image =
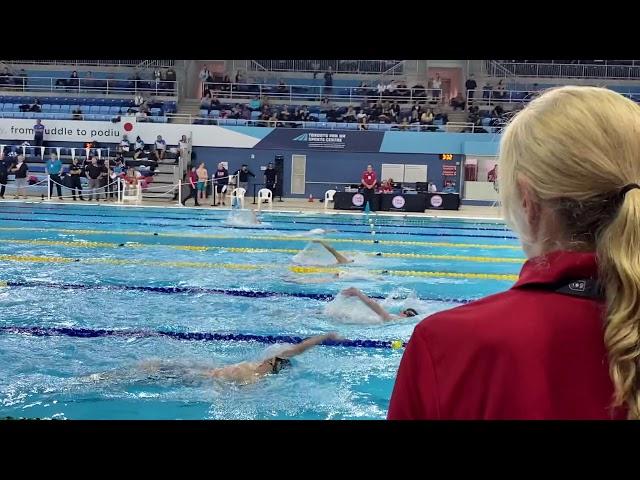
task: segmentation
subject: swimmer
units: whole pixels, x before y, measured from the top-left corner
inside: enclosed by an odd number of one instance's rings
[[[329,233],[336,233],[339,231],[335,229],[327,229],[317,228],[315,229],[310,230],[305,234],[308,235],[323,235]]]
[[[336,249],[329,245],[326,241],[322,240],[312,240],[312,243],[316,243],[322,246],[334,256],[338,264],[342,264],[353,263],[354,260],[346,258],[346,257],[339,253]]]
[[[387,311],[374,300],[370,298],[360,290],[354,287],[350,287],[340,292],[343,295],[349,297],[357,297],[379,316],[382,320],[386,322],[404,318],[413,317],[417,315],[417,311],[411,307],[403,310],[398,314],[392,314]]]
[[[227,221],[227,225],[228,224],[239,226],[258,225],[263,224],[258,218],[256,213],[254,210],[242,209],[235,209],[230,211]]]
[[[339,341],[343,339],[337,333],[332,332],[327,334],[310,337],[297,344],[284,349],[276,355],[265,360],[251,362],[247,361],[217,368],[213,368],[198,366],[188,367],[164,362],[152,361],[144,362],[138,366],[144,373],[151,377],[175,378],[179,377],[186,380],[197,378],[202,381],[216,379],[241,384],[250,384],[258,381],[270,374],[277,374],[283,369],[291,366],[291,358],[302,353],[327,340]],[[93,381],[106,379],[113,376],[106,374],[94,374],[84,378]]]

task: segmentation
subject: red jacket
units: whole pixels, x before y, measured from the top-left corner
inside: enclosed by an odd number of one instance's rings
[[[554,285],[566,284],[574,280],[596,278],[597,270],[595,255],[591,253],[554,252],[544,257],[539,257],[526,262],[515,285],[509,290],[459,307],[432,315],[416,326],[402,359],[389,406],[388,419],[626,419],[626,409],[610,410],[613,388],[608,371],[607,355],[603,338],[603,301],[594,299],[556,293]]]

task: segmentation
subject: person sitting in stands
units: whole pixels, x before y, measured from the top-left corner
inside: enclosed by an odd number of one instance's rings
[[[258,96],[257,95],[253,97],[253,98],[249,103],[249,109],[252,111],[258,111],[260,110],[262,105],[260,100]]]
[[[162,137],[161,135],[158,135],[155,144],[155,151],[154,149],[155,156],[157,161],[163,160],[165,156],[166,152],[166,142]]]
[[[137,136],[136,139],[134,149],[134,159],[138,159],[144,152],[145,143],[142,140],[140,136]]]
[[[455,112],[458,108],[464,111],[466,103],[464,98],[460,92],[455,97],[451,99],[450,104],[453,108]]]
[[[79,106],[72,111],[73,119],[74,120],[83,120],[83,113]]]
[[[343,117],[343,121],[348,122],[355,122],[356,120],[356,113],[352,105],[351,107],[351,104],[348,108],[347,112],[345,113]]]

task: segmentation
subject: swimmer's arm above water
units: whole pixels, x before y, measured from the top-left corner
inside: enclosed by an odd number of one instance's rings
[[[354,287],[350,287],[342,291],[341,293],[346,296],[351,297],[357,297],[379,316],[385,321],[389,321],[393,320],[393,316],[390,314],[374,300],[370,298],[360,290]]]
[[[341,264],[347,263],[351,263],[354,261],[347,258],[341,254],[334,248],[324,241],[322,240],[312,240],[313,243],[317,243],[321,245],[326,249],[336,258],[337,262]]]
[[[336,332],[332,332],[327,334],[310,337],[304,340],[298,344],[280,353],[278,356],[285,358],[290,358],[294,356],[298,355],[323,342],[326,340],[340,340],[341,338]]]

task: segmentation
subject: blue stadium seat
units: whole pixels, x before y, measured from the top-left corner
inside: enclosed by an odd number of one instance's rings
[[[99,114],[100,110],[100,107],[97,105],[91,105],[88,110],[89,113],[92,114]]]
[[[109,114],[111,114],[116,115],[120,113],[120,106],[113,105],[107,108],[109,108]]]
[[[220,111],[218,110],[212,110],[210,114],[211,117],[218,118],[220,115]]]
[[[199,113],[201,117],[206,117],[208,113],[209,112],[205,109],[201,109],[200,108]]]
[[[60,111],[61,112],[70,112],[71,110],[71,106],[68,104],[61,104],[63,105],[59,105]]]
[[[251,114],[251,119],[256,120],[254,119],[258,119],[261,115],[261,112],[259,111],[252,111]]]
[[[103,105],[99,107],[99,113],[104,114],[109,114],[109,109],[110,107],[106,105]]]

